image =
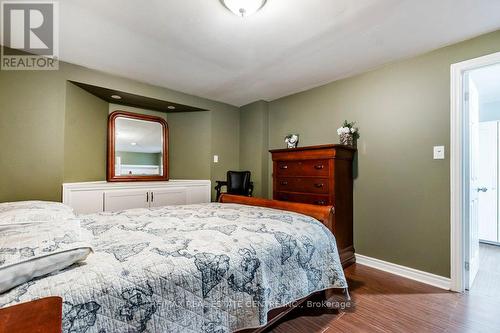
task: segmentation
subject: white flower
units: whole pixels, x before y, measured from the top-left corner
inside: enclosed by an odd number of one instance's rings
[[[339,136],[344,135],[349,135],[357,133],[359,130],[358,128],[352,127],[354,128],[345,127],[341,127],[337,129],[337,133]]]

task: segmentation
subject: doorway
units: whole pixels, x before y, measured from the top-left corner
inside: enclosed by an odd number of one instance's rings
[[[500,261],[498,203],[499,203],[498,190],[499,150],[500,92],[500,63],[466,71],[464,75],[465,84],[464,105],[466,114],[465,119],[469,118],[466,138],[468,134],[469,159],[463,162],[469,164],[469,228],[466,228],[466,236],[469,240],[465,258],[465,289],[474,294],[493,295],[500,296],[500,283],[492,283],[492,281],[500,281],[500,272],[497,268]]]
[[[453,291],[490,294],[495,291],[500,298],[500,282],[492,286],[492,281],[500,281],[500,245],[499,208],[499,190],[500,104],[500,53],[490,55],[452,65],[451,75],[452,95],[451,125],[451,269],[451,288]]]

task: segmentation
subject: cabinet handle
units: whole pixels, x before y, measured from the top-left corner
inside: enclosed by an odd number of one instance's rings
[[[325,205],[326,203],[326,201],[324,200],[318,200],[314,202],[318,205]]]
[[[324,169],[324,165],[315,165],[315,169],[319,170]]]
[[[288,169],[288,166],[286,165],[282,165],[281,164],[280,169]]]
[[[288,185],[288,182],[286,181],[281,181],[280,184],[283,185]]]
[[[146,197],[146,201],[149,202],[149,192],[147,192]]]
[[[151,202],[154,202],[154,192],[151,192]]]
[[[324,184],[322,183],[316,183],[315,186],[317,188],[323,188],[324,186]]]

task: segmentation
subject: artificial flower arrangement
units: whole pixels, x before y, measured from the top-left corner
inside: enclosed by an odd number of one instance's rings
[[[339,135],[341,144],[351,146],[356,146],[356,140],[360,138],[359,132],[359,128],[353,126],[357,123],[353,122],[348,122],[346,119],[341,127],[337,129],[337,134]]]

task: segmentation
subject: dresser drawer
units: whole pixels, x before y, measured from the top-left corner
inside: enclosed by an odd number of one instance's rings
[[[275,196],[275,200],[304,203],[319,205],[326,205],[330,204],[328,195],[310,194],[286,193],[288,192],[276,192]]]
[[[329,194],[329,178],[312,178],[290,177],[278,177],[276,187],[277,191],[300,192],[306,193]]]
[[[322,159],[320,160],[304,160],[282,161],[277,161],[276,168],[277,176],[317,176],[315,177],[328,176],[329,174],[329,164],[330,160],[326,159]]]

